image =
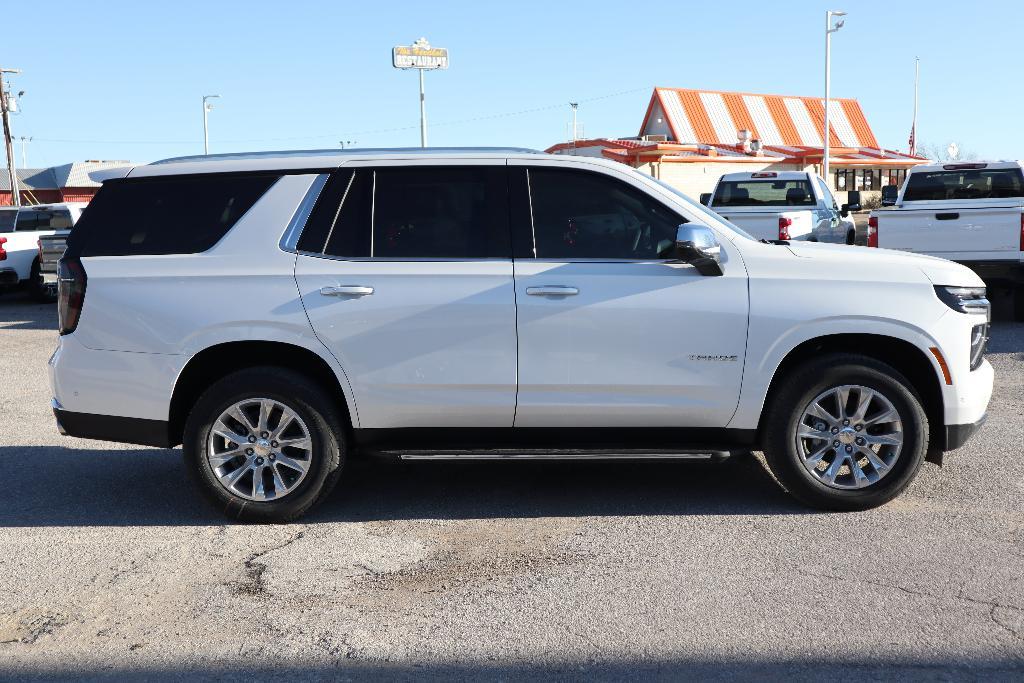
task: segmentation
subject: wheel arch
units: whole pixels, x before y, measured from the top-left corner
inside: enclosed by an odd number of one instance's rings
[[[345,390],[343,379],[327,359],[306,347],[279,341],[246,340],[220,343],[205,348],[193,355],[179,373],[174,388],[169,406],[168,429],[169,440],[172,446],[181,444],[185,421],[191,408],[202,393],[215,381],[233,372],[255,366],[271,366],[282,367],[303,374],[320,386],[333,397],[346,420],[348,429],[353,427],[354,406],[350,407],[351,396]]]
[[[799,344],[789,351],[776,368],[766,393],[758,425],[758,442],[763,434],[765,409],[772,401],[788,375],[797,367],[810,358],[823,353],[847,353],[866,356],[890,365],[906,377],[922,404],[929,421],[929,449],[927,460],[941,464],[941,455],[945,440],[944,401],[940,382],[933,365],[933,360],[921,349],[909,341],[886,335],[855,333],[839,333],[809,339]]]

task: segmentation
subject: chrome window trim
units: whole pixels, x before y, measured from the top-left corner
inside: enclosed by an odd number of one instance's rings
[[[490,257],[449,258],[433,257],[349,257],[329,255],[321,252],[297,251],[298,255],[337,261],[360,262],[380,262],[399,263],[403,262],[424,263],[434,262],[441,263],[498,262],[509,262],[513,261],[549,263],[614,264],[660,265],[676,265],[689,266],[690,264],[675,259],[606,259],[602,258],[554,259],[534,258]]]
[[[298,241],[315,204],[330,174],[325,172],[317,175],[312,182],[303,199],[298,206],[283,234],[278,246],[285,252],[296,253]]]

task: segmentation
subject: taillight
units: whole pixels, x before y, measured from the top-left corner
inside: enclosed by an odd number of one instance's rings
[[[0,261],[7,260],[7,253],[3,245],[7,242],[7,238],[0,237]]]
[[[84,298],[86,289],[87,277],[80,261],[76,259],[61,259],[58,268],[58,318],[59,334],[64,335],[74,332],[79,321],[84,303]]]
[[[789,240],[791,239],[789,231],[790,226],[792,226],[792,219],[780,216],[778,220],[778,240]]]
[[[878,229],[879,225],[877,215],[869,217],[867,233],[867,246],[878,248]]]
[[[43,252],[42,248],[41,239],[37,239],[37,249],[39,258],[41,264],[42,260]]]

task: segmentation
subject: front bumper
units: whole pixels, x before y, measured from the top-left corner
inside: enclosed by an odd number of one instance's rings
[[[987,419],[987,412],[976,422],[965,424],[954,424],[945,426],[945,446],[943,450],[948,451],[957,449],[964,445],[984,424]]]

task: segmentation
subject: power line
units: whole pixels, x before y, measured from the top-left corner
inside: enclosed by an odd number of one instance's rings
[[[221,140],[221,144],[230,144],[295,141],[302,140],[335,139],[339,137],[353,137],[406,131],[419,129],[419,124],[403,126],[319,135],[245,139]],[[498,113],[431,124],[433,127],[462,125],[475,122],[513,117],[564,108],[564,101],[560,103],[507,112]],[[48,138],[36,137],[37,142],[85,144],[133,144],[137,145],[152,144],[156,145],[173,144],[194,144],[197,140],[95,140]],[[593,102],[647,90],[647,87],[640,87],[577,100],[581,103]]]

